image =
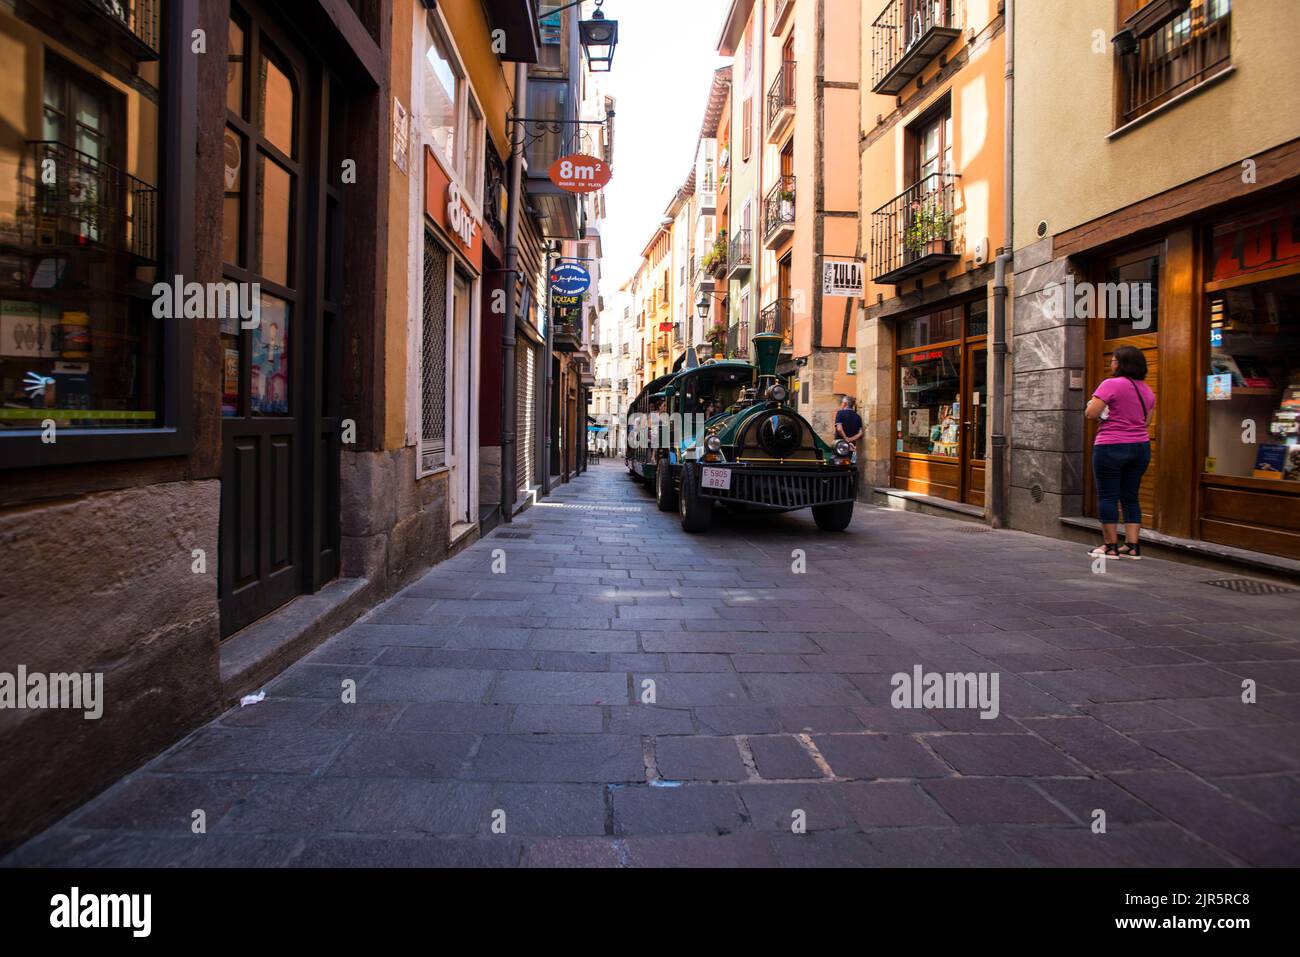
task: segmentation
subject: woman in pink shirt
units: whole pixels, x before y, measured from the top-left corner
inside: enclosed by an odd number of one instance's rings
[[[1104,544],[1094,549],[1089,555],[1140,559],[1141,508],[1139,498],[1141,480],[1150,462],[1151,450],[1147,424],[1155,404],[1155,394],[1145,383],[1147,364],[1143,353],[1134,346],[1124,345],[1115,349],[1111,359],[1112,376],[1096,389],[1085,410],[1087,418],[1101,420],[1093,448],[1093,471],[1098,491],[1099,517],[1102,524]],[[1118,543],[1119,505],[1123,508],[1126,542],[1122,549]]]

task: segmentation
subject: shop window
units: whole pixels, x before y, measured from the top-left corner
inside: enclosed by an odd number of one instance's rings
[[[1300,492],[1300,275],[1212,292],[1208,298],[1210,347],[1206,383],[1207,473],[1288,482]]]
[[[25,50],[30,69],[12,74],[17,94],[0,148],[0,166],[13,171],[0,185],[0,432],[40,430],[48,419],[61,429],[144,429],[162,424],[163,323],[153,317],[150,290],[157,277],[158,153],[158,95],[142,77],[137,88],[115,82],[107,69],[82,69],[33,41],[31,31],[12,32],[14,20],[0,14],[0,41]]]
[[[951,346],[911,353],[900,358],[900,406],[903,423],[900,451],[954,457],[959,453],[959,433],[957,421],[959,413],[961,346]]]

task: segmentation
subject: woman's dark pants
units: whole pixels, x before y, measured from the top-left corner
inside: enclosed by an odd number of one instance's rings
[[[1141,523],[1141,508],[1139,500],[1139,490],[1142,478],[1150,462],[1151,450],[1149,441],[1139,443],[1093,444],[1093,471],[1098,491],[1099,519],[1103,524],[1119,524],[1119,505],[1123,507],[1124,523]]]

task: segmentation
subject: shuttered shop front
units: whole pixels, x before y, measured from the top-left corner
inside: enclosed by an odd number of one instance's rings
[[[535,467],[536,354],[535,348],[520,338],[516,354],[517,368],[517,380],[516,483],[521,490],[526,490],[534,484],[536,472]]]

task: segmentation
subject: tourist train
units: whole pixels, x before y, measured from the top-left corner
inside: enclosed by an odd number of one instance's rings
[[[653,379],[629,406],[624,463],[633,477],[653,486],[658,507],[664,511],[677,510],[686,532],[704,532],[710,527],[715,505],[740,510],[790,511],[810,507],[818,528],[840,532],[851,523],[858,479],[851,445],[841,438],[828,445],[789,403],[788,387],[776,370],[782,340],[778,334],[760,333],[751,340],[756,364],[735,360],[714,360]]]

